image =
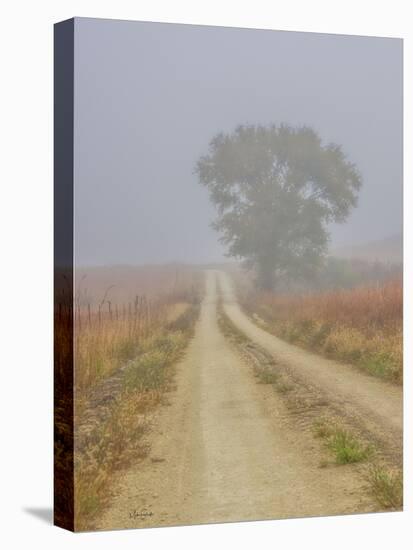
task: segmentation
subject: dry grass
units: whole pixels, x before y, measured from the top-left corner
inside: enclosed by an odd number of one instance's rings
[[[201,278],[185,270],[185,275],[167,269],[166,274],[174,278],[167,284],[162,268],[158,268],[159,273],[155,275],[152,267],[150,282],[145,269],[141,288],[138,277],[133,278],[134,299],[125,304],[115,301],[109,285],[99,300],[92,297],[98,294],[97,288],[77,291],[74,323],[75,331],[75,439],[76,443],[75,462],[75,520],[76,530],[86,530],[94,528],[94,520],[109,498],[109,488],[114,472],[147,455],[148,449],[141,438],[147,428],[147,416],[162,401],[164,392],[169,388],[173,373],[172,366],[180,356],[190,339],[198,312],[200,295],[202,291]],[[131,295],[131,288],[118,291],[118,296]],[[141,289],[145,288],[148,294],[143,294]]]
[[[54,517],[57,525],[73,530],[73,519],[74,515],[73,502],[74,498],[73,489],[73,361],[72,329],[73,325],[73,313],[71,301],[60,285],[56,294],[58,304],[54,316],[54,448],[54,485],[55,489],[54,508]],[[56,277],[58,284],[63,278]]]
[[[353,289],[301,294],[279,294],[267,292],[251,292],[244,301],[244,305],[251,314],[258,314],[273,332],[291,342],[311,349],[332,358],[355,364],[373,374],[401,383],[403,377],[402,344],[403,293],[401,280],[392,280],[379,285],[358,287]]]
[[[378,501],[385,509],[400,510],[403,508],[403,479],[402,472],[397,469],[389,469],[388,467],[380,465],[373,465],[369,472],[369,478],[370,486],[375,497]]]
[[[172,264],[168,265],[124,266],[78,268],[76,272],[75,290],[78,302],[84,307],[89,303],[96,311],[104,296],[107,292],[107,299],[111,301],[113,307],[117,304],[119,308],[133,302],[137,296],[145,296],[149,299],[161,296],[177,301],[188,302],[188,297],[194,288],[198,286],[199,273],[193,267],[180,264]]]
[[[121,364],[135,356],[140,346],[156,333],[166,320],[166,308],[164,303],[156,303],[147,310],[134,313],[124,312],[117,318],[111,318],[108,312],[92,312],[89,317],[84,310],[76,313],[75,348],[75,374],[76,392],[78,396],[105,377],[118,369]]]
[[[144,458],[150,452],[147,444],[143,442],[142,437],[148,428],[147,415],[162,402],[164,392],[168,389],[173,376],[172,364],[179,358],[187,343],[190,336],[190,329],[186,333],[179,331],[169,334],[164,334],[159,340],[155,340],[145,353],[131,362],[127,367],[123,381],[123,387],[113,402],[106,420],[97,424],[89,437],[85,446],[77,450],[75,457],[75,520],[76,530],[88,530],[93,528],[95,519],[110,497],[109,487],[114,472],[127,467],[134,461]]]
[[[75,380],[76,396],[81,400],[90,388],[94,386],[103,378],[109,376],[128,360],[134,357],[155,339],[167,324],[175,317],[182,315],[189,304],[196,302],[199,298],[200,284],[199,274],[186,268],[182,271],[176,267],[142,268],[96,268],[77,273],[77,290],[75,312]],[[114,284],[108,284],[109,275],[116,276]],[[129,302],[120,302],[119,298],[129,298]],[[93,285],[86,286],[87,281]]]
[[[144,395],[136,393],[125,398],[121,396],[114,402],[109,418],[103,425],[96,428],[91,439],[86,448],[76,452],[75,459],[75,522],[76,530],[85,530],[93,528],[93,521],[99,511],[105,504],[109,497],[108,488],[113,472],[125,466],[133,459],[138,459],[145,456],[147,451],[141,443],[141,437],[145,431],[146,427],[142,411],[147,412],[159,402],[159,396],[152,394]]]

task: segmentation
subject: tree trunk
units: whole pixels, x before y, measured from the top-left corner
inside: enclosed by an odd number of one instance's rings
[[[272,259],[267,257],[267,258],[261,260],[257,267],[257,276],[256,283],[258,287],[262,290],[274,290],[274,285],[275,263]]]

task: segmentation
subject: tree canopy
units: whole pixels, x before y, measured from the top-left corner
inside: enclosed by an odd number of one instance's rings
[[[320,264],[328,246],[328,224],[333,221],[343,222],[357,202],[358,192],[361,186],[361,177],[355,165],[348,161],[340,146],[335,144],[324,145],[315,131],[308,127],[240,125],[230,134],[220,133],[214,137],[210,143],[208,154],[198,160],[196,168],[200,183],[208,188],[211,200],[217,208],[218,216],[213,225],[221,234],[220,240],[227,246],[227,255],[240,259],[257,270],[257,282],[261,288],[271,288],[276,277],[286,277],[294,279],[311,276]]]

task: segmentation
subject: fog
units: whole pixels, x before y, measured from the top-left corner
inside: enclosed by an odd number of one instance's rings
[[[338,142],[364,177],[358,205],[345,224],[331,226],[331,247],[338,247],[383,239],[402,232],[402,40],[374,38],[86,19],[79,18],[75,24],[75,260],[78,265],[143,264],[175,261],[204,263],[222,260],[224,250],[210,224],[216,215],[206,190],[199,185],[194,170],[198,158],[207,152],[209,141],[218,131],[230,132],[241,123],[308,125],[315,129],[325,142]]]

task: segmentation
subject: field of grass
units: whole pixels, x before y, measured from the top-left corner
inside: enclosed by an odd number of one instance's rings
[[[106,272],[94,271],[89,279],[95,284],[89,287],[77,285],[74,321],[75,397],[75,523],[77,530],[92,529],[94,519],[108,500],[110,483],[115,472],[148,454],[149,450],[141,438],[147,429],[147,416],[161,403],[173,377],[173,365],[179,359],[189,340],[197,317],[202,289],[202,278],[196,271],[160,268],[133,268],[133,274],[122,270],[122,277],[113,286],[108,284]],[[83,275],[78,280],[85,283],[88,277]]]
[[[185,311],[187,306],[199,300],[199,275],[195,271],[168,267],[119,268],[93,268],[89,270],[81,270],[77,275],[77,286],[75,316],[75,377],[76,397],[81,401],[87,394],[89,389],[105,377],[109,376],[128,360],[136,356],[140,349],[149,345],[152,340],[157,338],[164,327],[174,315]],[[109,277],[114,277],[111,284]]]
[[[403,294],[401,279],[394,280],[348,289],[289,294],[283,293],[253,291],[240,293],[244,307],[250,315],[255,316],[265,322],[267,328],[283,339],[329,357],[358,366],[372,374],[402,384],[403,375],[402,344]]]
[[[108,488],[114,473],[147,455],[151,449],[141,440],[148,428],[147,417],[163,400],[164,393],[169,389],[173,376],[173,365],[180,357],[190,338],[197,309],[194,304],[186,316],[186,327],[163,332],[143,349],[140,355],[129,362],[125,370],[120,391],[115,395],[102,422],[97,423],[87,439],[86,444],[76,448],[75,459],[75,523],[78,530],[91,529],[96,516],[105,505],[110,495]],[[79,426],[82,420],[78,417]]]

